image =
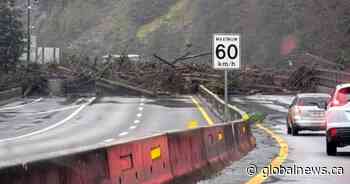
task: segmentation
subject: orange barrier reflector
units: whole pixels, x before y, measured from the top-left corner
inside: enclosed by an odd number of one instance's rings
[[[150,159],[155,160],[161,157],[161,151],[160,147],[155,147],[157,148],[152,148],[151,153],[150,151],[151,157],[152,158]]]
[[[223,133],[219,133],[218,136],[218,140],[221,141],[224,139],[224,134]]]

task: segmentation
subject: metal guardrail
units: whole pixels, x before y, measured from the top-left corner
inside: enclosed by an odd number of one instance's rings
[[[202,85],[200,85],[199,89],[199,93],[209,104],[213,110],[215,110],[222,116],[224,115],[225,107],[225,102],[217,95],[212,92],[204,86]],[[228,104],[228,117],[230,121],[238,121],[240,122],[246,120],[247,116],[248,116],[247,113],[243,111],[234,105]]]
[[[338,84],[349,82],[350,82],[350,73],[336,70],[324,69],[320,68],[316,68],[315,70],[316,72],[316,76],[315,74],[314,79],[317,79],[319,84],[319,85],[331,88],[335,87]]]

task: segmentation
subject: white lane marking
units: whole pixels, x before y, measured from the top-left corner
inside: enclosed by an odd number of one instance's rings
[[[112,138],[111,139],[107,139],[102,142],[110,143],[108,142],[112,142],[116,139]]]
[[[144,106],[145,104],[144,103],[140,103],[140,106]]]
[[[136,120],[135,119],[134,124],[139,124],[140,122],[140,120]]]
[[[0,111],[7,110],[15,109],[20,108],[27,105],[39,102],[44,98],[40,98],[38,99],[37,99],[29,103],[28,103],[21,105],[10,107],[1,108]]]
[[[144,102],[146,100],[143,98],[141,98],[141,102]]]
[[[144,108],[142,107],[137,108],[140,110],[138,111],[143,111]]]
[[[142,113],[139,113],[138,112],[137,117],[141,117],[142,115]]]
[[[97,97],[93,97],[86,103],[82,105],[75,111],[67,117],[66,118],[62,120],[57,123],[43,129],[26,134],[20,136],[3,139],[0,140],[0,143],[10,141],[16,140],[28,137],[39,134],[46,132],[59,126],[62,125],[71,119],[75,116],[86,107],[93,102],[96,98]]]
[[[131,130],[136,129],[138,127],[136,126],[132,126],[128,128]]]
[[[119,134],[120,137],[124,136],[128,134],[128,132],[123,132]]]

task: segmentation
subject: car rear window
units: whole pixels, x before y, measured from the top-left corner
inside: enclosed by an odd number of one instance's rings
[[[315,106],[324,107],[326,103],[329,99],[328,97],[303,97],[298,100],[298,106]]]
[[[340,89],[337,94],[336,99],[341,102],[345,102],[349,101],[350,97],[350,88],[342,88],[344,89]]]

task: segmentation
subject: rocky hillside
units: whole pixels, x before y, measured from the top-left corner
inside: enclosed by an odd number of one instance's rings
[[[167,58],[173,58],[190,50],[194,53],[211,50],[211,33],[222,32],[234,32],[242,34],[244,50],[243,62],[275,65],[282,60],[284,55],[294,50],[316,54],[333,61],[340,60],[345,61],[349,60],[350,8],[349,0],[315,1],[296,0],[292,1],[278,0],[222,0],[218,1],[208,0],[43,0],[33,7],[33,19],[35,23],[34,33],[38,36],[40,45],[63,47],[66,52],[77,51],[87,54],[92,57],[108,53],[118,53],[125,52],[150,56],[155,53]],[[286,40],[293,43],[287,53],[282,49]],[[206,60],[210,60],[209,56]]]

